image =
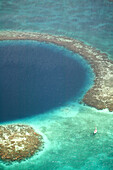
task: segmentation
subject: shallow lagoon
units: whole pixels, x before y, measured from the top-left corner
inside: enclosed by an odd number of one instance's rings
[[[58,108],[36,116],[16,121],[8,122],[6,123],[23,123],[32,125],[36,129],[40,130],[42,133],[46,142],[45,150],[38,155],[36,155],[30,159],[19,163],[15,163],[11,165],[5,165],[0,162],[0,168],[5,170],[9,169],[15,169],[22,170],[20,169],[45,170],[49,169],[68,170],[73,170],[77,169],[86,170],[90,169],[93,170],[106,170],[113,169],[113,153],[112,155],[113,143],[112,145],[113,137],[112,133],[113,131],[113,127],[112,123],[113,115],[107,110],[99,111],[93,108],[81,105],[74,101],[73,101],[65,106],[61,106]],[[106,0],[95,0],[97,1],[84,0],[81,2],[80,0],[76,0],[58,1],[54,1],[49,0],[45,2],[33,0],[27,1],[6,1],[8,2],[0,1],[0,30],[10,30],[33,31],[67,36],[83,40],[87,43],[94,47],[96,47],[104,52],[108,53],[111,58],[113,57],[113,39],[112,41],[113,33],[113,3]],[[96,125],[98,129],[98,134],[95,136],[91,135]]]
[[[85,106],[83,104],[79,104],[79,100],[83,95],[88,88],[93,84],[93,74],[89,65],[78,55],[72,53],[62,47],[55,46],[55,45],[39,43],[30,41],[14,41],[5,41],[1,43],[1,48],[8,48],[8,54],[5,49],[1,51],[6,54],[4,56],[2,59],[3,68],[12,65],[16,65],[18,72],[19,70],[18,66],[23,66],[25,70],[32,70],[26,68],[33,64],[31,58],[35,55],[29,56],[23,55],[25,51],[30,54],[29,47],[33,53],[34,48],[36,50],[38,46],[39,48],[37,52],[41,51],[39,49],[43,48],[46,55],[48,50],[54,52],[51,59],[56,56],[55,55],[57,51],[57,62],[55,62],[53,66],[57,65],[58,58],[62,59],[61,56],[68,59],[62,62],[69,64],[69,61],[72,61],[72,65],[75,63],[74,67],[78,66],[76,71],[77,75],[74,73],[77,77],[78,73],[83,70],[86,75],[82,81],[81,85],[84,81],[84,86],[81,88],[79,93],[70,99],[54,108],[54,107],[49,110],[42,113],[36,115],[36,113],[32,112],[29,114],[27,113],[21,117],[21,118],[25,116],[26,118],[8,122],[2,122],[2,124],[18,123],[22,123],[27,124],[32,126],[36,131],[41,133],[44,139],[45,143],[44,149],[39,154],[35,154],[32,158],[26,160],[19,163],[15,162],[11,164],[5,164],[1,162],[1,168],[8,169],[16,169],[14,168],[23,169],[58,169],[86,169],[105,168],[112,167],[111,161],[112,159],[112,135],[111,130],[113,129],[112,124],[112,115],[107,110],[103,111],[97,111],[96,109]],[[36,66],[42,62],[42,58],[39,54],[35,59]],[[96,125],[98,128],[98,134],[94,136],[93,132]],[[7,120],[20,118],[10,115],[12,116],[5,120]],[[19,49],[21,55],[16,55],[16,51]],[[36,62],[38,56],[41,62]],[[45,59],[42,63],[45,62],[44,64],[47,66],[46,60]],[[14,51],[9,49],[15,46]],[[13,58],[15,53],[15,61]],[[50,62],[50,67],[53,63]],[[46,66],[46,73],[48,69]],[[21,115],[17,113],[16,116]],[[19,83],[18,78],[16,81]],[[31,75],[30,71],[28,75]],[[23,46],[25,48],[20,48]],[[27,49],[24,51],[23,49]],[[67,65],[63,65],[67,67]],[[9,56],[10,53],[10,59]],[[59,63],[58,66],[59,69]],[[32,48],[33,44],[33,49]]]

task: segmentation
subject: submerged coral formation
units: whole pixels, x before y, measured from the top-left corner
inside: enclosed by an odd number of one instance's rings
[[[11,124],[13,125],[8,125],[0,126],[0,157],[2,160],[9,161],[21,160],[32,156],[35,152],[40,150],[43,145],[43,141],[42,136],[36,133],[33,128],[27,125],[17,124]]]
[[[53,43],[58,45],[63,46],[74,52],[79,54],[85,58],[91,66],[95,74],[95,81],[93,87],[91,87],[84,97],[83,100],[83,102],[90,106],[92,106],[98,109],[103,109],[107,108],[111,111],[113,111],[113,61],[109,60],[107,56],[107,54],[103,53],[100,51],[96,49],[91,47],[92,46],[87,45],[82,42],[81,41],[66,37],[60,36],[55,36],[46,34],[36,33],[26,32],[6,31],[1,31],[0,34],[0,40],[34,40],[42,42],[48,42]]]

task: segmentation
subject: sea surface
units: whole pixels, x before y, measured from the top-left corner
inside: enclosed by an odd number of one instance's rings
[[[0,46],[0,107],[0,122],[18,119],[31,116],[40,114],[59,107],[67,104],[67,102],[76,101],[80,99],[86,91],[85,87],[89,85],[92,79],[89,78],[93,76],[90,66],[88,69],[88,65],[79,55],[69,51],[62,47],[59,47],[55,45],[43,43],[32,41],[3,41]]]
[[[55,45],[31,41],[1,41],[0,45],[0,120],[1,124],[24,123],[32,126],[36,131],[40,131],[44,138],[45,143],[44,150],[30,158],[24,161],[8,164],[0,161],[0,170],[80,170],[113,170],[113,112],[109,112],[107,109],[99,110],[79,103],[79,101],[87,90],[93,85],[94,77],[93,72],[87,62],[84,61],[80,55],[74,54],[66,49]],[[113,59],[113,3],[108,0],[60,0],[56,1],[48,0],[6,0],[8,1],[0,0],[0,31],[15,31],[32,32],[47,33],[53,35],[60,35],[74,38],[83,41],[83,42],[108,54],[108,58]],[[96,125],[98,132],[94,137],[93,132]],[[41,90],[38,90],[40,85]],[[46,94],[46,99],[43,95]],[[50,86],[52,90],[50,93]],[[13,101],[14,97],[17,99]],[[36,103],[38,100],[39,104]]]

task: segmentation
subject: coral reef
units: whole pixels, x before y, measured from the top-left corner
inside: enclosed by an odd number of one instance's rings
[[[35,152],[40,150],[41,149],[43,145],[43,141],[42,136],[36,133],[33,128],[27,125],[17,124],[11,124],[13,125],[8,125],[0,126],[0,158],[5,161],[10,161],[21,160],[32,156]]]
[[[107,54],[103,53],[100,51],[87,45],[82,42],[81,41],[66,37],[60,36],[56,36],[45,34],[28,32],[8,31],[1,31],[0,34],[0,40],[34,40],[42,42],[53,43],[58,45],[63,46],[72,51],[76,53],[78,53],[86,59],[91,66],[95,74],[95,77],[94,84],[85,95],[83,99],[83,102],[88,105],[91,106],[92,106],[98,109],[103,109],[107,108],[110,110],[108,111],[113,111],[113,60],[112,62],[109,58],[108,60]]]

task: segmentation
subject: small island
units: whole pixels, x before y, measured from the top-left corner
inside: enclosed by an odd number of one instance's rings
[[[103,109],[107,108],[109,111],[113,111],[113,61],[109,59],[106,53],[101,52],[101,51],[90,46],[85,44],[84,42],[72,38],[61,36],[57,36],[46,34],[39,33],[33,32],[29,32],[9,31],[1,31],[0,34],[0,41],[7,40],[32,40],[49,43],[53,43],[60,46],[63,46],[68,49],[74,52],[79,54],[85,59],[86,59],[91,66],[92,69],[95,75],[94,84],[88,91],[83,98],[83,102],[88,105],[94,107],[98,109]]]
[[[19,161],[30,157],[35,153],[41,150],[43,145],[43,139],[41,135],[36,133],[32,127],[27,125],[19,124],[13,124],[9,125],[6,125],[0,126],[0,159],[4,161]]]

